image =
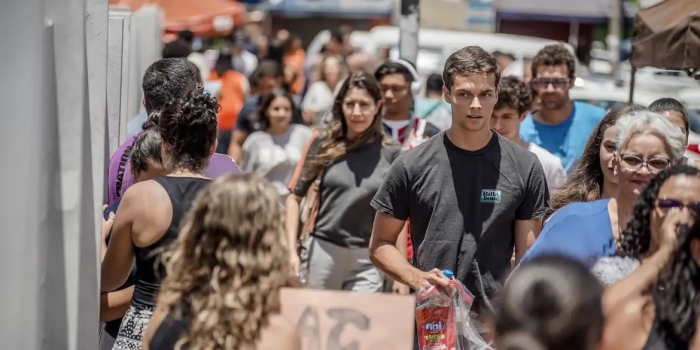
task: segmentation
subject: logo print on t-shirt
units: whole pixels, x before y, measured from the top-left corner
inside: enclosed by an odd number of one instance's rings
[[[483,203],[500,203],[501,201],[501,192],[500,190],[492,189],[482,189],[481,194],[480,201]]]

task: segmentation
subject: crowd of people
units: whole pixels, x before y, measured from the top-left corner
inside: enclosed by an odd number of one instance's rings
[[[531,61],[528,81],[502,74],[497,56],[473,45],[459,50],[446,59],[443,75],[431,75],[425,83],[409,61],[386,59],[374,69],[352,65],[344,31],[335,31],[321,56],[314,60],[314,74],[307,74],[299,38],[287,32],[278,33],[276,43],[248,52],[244,35],[236,32],[210,69],[193,48],[191,33],[184,32],[164,49],[164,58],[150,65],[143,77],[144,111],[137,130],[111,157],[102,240],[100,349],[302,349],[293,321],[280,316],[280,289],[300,287],[370,293],[409,294],[432,285],[449,286],[442,269],[450,269],[475,297],[471,318],[495,349],[651,350],[700,348],[700,337],[695,337],[700,305],[700,225],[694,219],[700,208],[700,169],[683,155],[688,139],[688,120],[682,103],[666,97],[646,107],[622,105],[608,111],[568,98],[576,75],[573,55],[562,45],[545,46]]]

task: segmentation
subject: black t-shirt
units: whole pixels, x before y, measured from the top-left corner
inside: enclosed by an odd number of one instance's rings
[[[361,248],[368,248],[375,212],[370,203],[373,197],[382,184],[382,180],[401,151],[401,146],[397,144],[383,144],[381,140],[377,140],[357,149],[351,150],[325,168],[321,180],[319,194],[319,209],[316,218],[312,235],[342,247]],[[314,157],[318,152],[323,136],[319,137],[316,131],[306,148],[304,159],[297,165],[297,169],[312,165]],[[295,176],[289,184],[290,191],[300,197],[305,196],[314,179],[306,179]],[[296,173],[305,174],[304,170]]]
[[[414,246],[416,268],[426,271],[434,268],[454,270],[456,276],[476,297],[477,302],[493,297],[501,288],[501,279],[509,270],[514,247],[514,225],[516,220],[527,220],[543,216],[548,205],[549,195],[543,169],[536,156],[523,148],[494,133],[491,139],[485,147],[476,151],[469,151],[458,148],[442,133],[401,154],[393,164],[371,204],[378,211],[401,220],[410,219],[411,238]]]
[[[250,96],[245,102],[236,120],[234,130],[238,130],[243,131],[249,134],[255,131],[260,131],[260,124],[258,121],[258,111],[263,100],[261,96]],[[299,103],[295,103],[292,119],[292,124],[303,124],[304,122],[303,117],[299,108]]]

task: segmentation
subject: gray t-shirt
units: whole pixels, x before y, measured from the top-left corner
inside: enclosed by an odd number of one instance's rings
[[[368,248],[375,212],[370,203],[381,184],[382,180],[401,151],[401,146],[397,144],[384,144],[379,139],[364,146],[350,151],[326,167],[322,175],[320,186],[319,208],[312,235],[342,247],[353,248]],[[293,193],[301,197],[305,196],[314,180],[300,176],[290,182],[289,187]],[[313,166],[313,160],[319,149],[323,137],[318,137],[313,140],[309,146],[304,162],[300,167]],[[307,173],[302,170],[300,174]]]
[[[312,135],[312,130],[303,125],[291,124],[288,132],[278,135],[272,135],[263,131],[256,131],[249,135],[242,147],[243,153],[243,172],[254,172],[264,177],[273,184],[281,196],[286,196],[289,192],[287,185],[292,178],[296,166],[302,158],[302,153],[305,145]]]
[[[523,148],[494,133],[491,139],[485,147],[476,151],[469,151],[458,148],[442,132],[422,144],[401,154],[393,164],[382,185],[372,202],[372,206],[378,211],[401,220],[410,219],[411,238],[414,245],[416,268],[427,271],[434,268],[454,270],[456,276],[476,297],[477,303],[490,298],[500,291],[502,278],[509,272],[514,246],[514,224],[516,220],[528,220],[543,216],[548,205],[549,195],[543,169],[536,156]]]

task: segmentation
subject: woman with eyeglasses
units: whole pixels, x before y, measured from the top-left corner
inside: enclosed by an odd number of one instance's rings
[[[599,258],[616,255],[621,233],[626,226],[632,214],[633,207],[643,188],[651,178],[671,165],[679,163],[684,151],[684,134],[680,129],[665,118],[655,113],[645,110],[626,113],[616,122],[616,152],[613,160],[614,168],[613,172],[619,182],[616,198],[570,204],[563,208],[546,223],[540,235],[521,261],[526,262],[536,256],[549,253],[563,254],[575,258],[592,267]]]
[[[615,142],[615,135],[616,131],[615,124],[622,116],[630,112],[643,110],[645,108],[635,105],[620,105],[610,109],[591,134],[587,142],[582,156],[570,172],[564,185],[551,198],[548,218],[569,204],[579,202],[587,202],[614,197],[617,193],[617,180],[614,174]]]

